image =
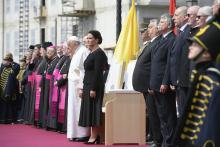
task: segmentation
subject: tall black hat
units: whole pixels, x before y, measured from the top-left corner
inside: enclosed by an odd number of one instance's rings
[[[34,45],[30,45],[29,48],[31,50],[32,50],[36,47]]]
[[[3,60],[13,62],[13,57],[12,53],[7,53],[3,59]]]
[[[215,21],[211,22],[213,23],[208,24],[198,32],[195,36],[193,36],[190,40],[195,42],[197,43],[211,54],[212,59],[215,60],[220,57],[220,24]]]
[[[52,46],[53,46],[52,42],[45,42],[42,44],[42,48],[46,49],[47,47]]]
[[[36,46],[39,50],[41,48],[41,44],[35,44],[35,48]]]

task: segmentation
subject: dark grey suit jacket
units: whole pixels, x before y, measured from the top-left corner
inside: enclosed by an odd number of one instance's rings
[[[185,75],[185,78],[183,79],[187,79],[189,74],[189,68],[190,67],[184,65],[186,64],[188,65],[189,60],[187,58],[186,60],[184,59],[186,54],[185,53],[182,57],[182,51],[187,52],[188,50],[189,44],[187,40],[188,37],[189,39],[190,31],[190,26],[187,26],[182,33],[178,36],[176,38],[172,48],[171,51],[169,59],[170,78],[172,85],[177,85],[177,81],[179,81],[180,77]],[[184,66],[186,67],[185,69],[180,69],[183,67],[184,68]],[[183,59],[185,63],[182,63]]]
[[[160,41],[160,43],[157,48],[153,48],[152,52],[151,53],[151,67],[150,84],[150,89],[154,90],[159,91],[160,89],[161,84],[168,85],[170,85],[168,64],[168,55],[172,47],[175,40],[175,36],[173,32],[171,32],[164,38]]]
[[[151,53],[152,49],[157,47],[161,38],[161,36],[158,36],[154,41],[149,43],[149,45],[145,47],[143,51],[138,58],[134,69],[132,80],[132,82],[134,90],[141,92],[147,92],[147,90],[149,87],[150,76],[151,62]]]

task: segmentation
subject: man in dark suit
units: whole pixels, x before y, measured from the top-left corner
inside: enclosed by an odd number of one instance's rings
[[[200,29],[197,15],[200,8],[200,6],[196,5],[192,5],[194,6],[189,7],[187,11],[188,20],[188,24],[189,24],[191,28],[190,33],[190,37],[194,36],[199,30]],[[183,52],[186,54],[183,54],[184,56],[183,60],[188,60],[189,62],[188,63],[188,64],[184,66],[185,68],[189,69],[188,76],[187,74],[188,81],[184,81],[188,83],[187,86],[188,88],[189,84],[189,75],[191,75],[192,70],[195,68],[195,63],[192,61],[190,61],[189,60],[188,57],[187,59],[188,53],[190,51],[186,50]],[[184,74],[183,76],[185,76]]]
[[[160,30],[162,34],[162,38],[158,46],[157,47],[152,49],[151,54],[151,64],[150,85],[150,90],[149,90],[151,95],[155,100],[157,112],[158,117],[159,115],[160,123],[161,133],[163,137],[162,145],[163,147],[167,147],[171,145],[171,139],[175,131],[176,122],[177,118],[176,113],[175,94],[172,90],[171,92],[169,85],[170,85],[169,77],[168,62],[168,55],[175,40],[175,35],[172,30],[174,25],[171,16],[168,14],[163,14],[161,17],[159,25],[159,30]],[[152,124],[157,126],[160,124]]]
[[[169,64],[170,74],[171,85],[171,89],[176,90],[177,98],[178,110],[179,116],[181,116],[183,107],[185,102],[186,96],[188,90],[189,72],[189,60],[185,58],[188,51],[189,43],[188,45],[187,38],[189,37],[191,28],[188,24],[187,8],[186,6],[182,6],[182,7],[177,8],[173,17],[174,23],[178,30],[177,29],[178,34],[173,45],[170,55],[169,60],[170,60]]]
[[[189,44],[186,39],[193,35],[199,30],[198,26],[196,22],[196,18],[198,10],[199,10],[199,6],[192,6],[187,9],[188,25],[189,25],[188,29],[190,30],[187,30],[183,33],[184,35],[182,39],[183,43],[184,41],[184,46],[181,48],[179,56],[180,61],[179,64],[178,75],[177,79],[178,83],[177,82],[178,90],[178,94],[179,96],[178,103],[180,117],[182,114],[183,108],[186,102],[187,95],[189,87],[189,82],[191,69],[193,68],[193,65],[188,58],[189,50]]]
[[[156,122],[156,124],[159,124],[159,119],[156,114],[155,103],[154,99],[151,96],[150,98],[148,93],[150,76],[151,62],[151,52],[153,48],[157,47],[158,44],[161,38],[160,37],[158,34],[157,25],[157,21],[158,20],[154,19],[152,20],[151,20],[149,25],[148,26],[148,34],[151,39],[151,40],[147,46],[144,49],[139,56],[137,60],[133,74],[133,76],[132,83],[135,90],[143,93],[144,97],[146,101],[148,111],[150,126],[153,132],[153,136],[155,143],[157,142],[161,142],[162,138],[162,136],[160,133],[160,126],[152,127],[153,126],[152,124]]]
[[[192,5],[194,6],[189,7],[187,11],[188,21],[189,26],[190,24],[191,29],[190,33],[192,37],[193,36],[199,31],[199,26],[197,20],[197,14],[200,8],[200,6],[196,5]]]

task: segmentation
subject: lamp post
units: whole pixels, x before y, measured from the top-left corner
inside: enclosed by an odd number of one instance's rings
[[[186,0],[187,7],[188,6],[198,5],[198,0]]]
[[[4,37],[5,33],[5,0],[3,0],[2,3],[2,35],[1,33],[2,37],[2,53],[1,51],[2,56],[4,56],[5,48],[5,35]]]

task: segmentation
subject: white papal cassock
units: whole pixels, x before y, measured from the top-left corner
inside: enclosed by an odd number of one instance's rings
[[[81,45],[76,49],[75,53],[72,58],[70,65],[68,76],[68,102],[67,121],[67,138],[72,138],[85,137],[90,136],[90,129],[87,127],[82,127],[78,126],[79,117],[81,104],[81,98],[79,97],[78,90],[83,87],[84,70],[84,66],[83,65],[84,61],[87,57],[90,51],[85,47],[86,46]]]

